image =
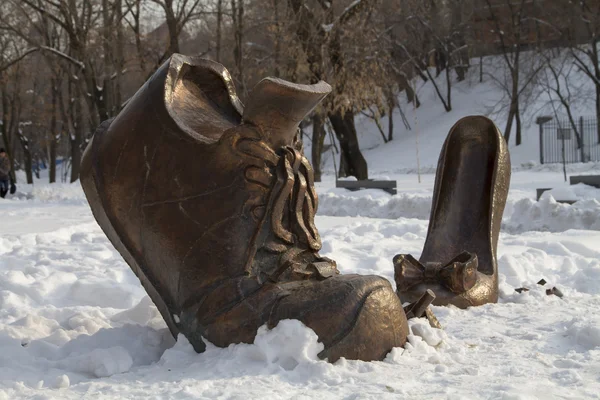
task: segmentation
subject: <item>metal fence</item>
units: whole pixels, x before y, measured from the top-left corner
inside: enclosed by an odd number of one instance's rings
[[[567,118],[553,119],[540,126],[540,161],[542,164],[547,163],[562,163],[564,158],[564,163],[572,163],[594,161],[600,161],[600,130],[599,123],[596,118],[584,117],[578,117],[572,122]]]

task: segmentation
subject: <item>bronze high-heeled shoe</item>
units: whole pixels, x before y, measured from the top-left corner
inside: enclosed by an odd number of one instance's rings
[[[176,54],[158,70],[111,123],[107,123],[96,132],[83,157],[81,179],[85,193],[98,223],[138,277],[163,316],[173,334],[183,333],[199,353],[205,349],[204,338],[221,347],[240,342],[252,343],[259,327],[264,324],[273,327],[282,319],[298,319],[315,331],[324,347],[321,357],[333,362],[341,357],[365,360],[381,360],[392,348],[404,345],[408,331],[406,316],[388,280],[377,276],[339,275],[335,262],[319,255],[321,241],[314,223],[317,201],[312,169],[297,140],[298,123],[330,92],[330,86],[323,82],[313,85],[297,85],[277,79],[264,79],[252,91],[245,109],[238,99],[229,74],[222,65],[205,59],[191,58]]]
[[[436,294],[434,305],[454,305],[461,308],[497,302],[498,296],[497,245],[499,232],[509,186],[511,171],[509,154],[504,138],[492,121],[482,116],[472,116],[461,119],[453,126],[443,146],[438,163],[429,226],[423,251],[419,261],[410,255],[398,255],[394,258],[395,276],[398,294],[403,302],[414,302],[429,288]]]

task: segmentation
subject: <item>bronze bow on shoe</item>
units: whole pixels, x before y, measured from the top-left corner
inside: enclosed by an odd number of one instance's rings
[[[466,292],[474,286],[477,280],[477,271],[478,263],[477,256],[468,252],[463,252],[444,265],[440,263],[429,263],[423,264],[417,260],[410,254],[404,255],[398,255],[394,258],[395,280],[399,291],[406,291],[415,286],[422,283],[440,283],[452,292],[458,294]]]

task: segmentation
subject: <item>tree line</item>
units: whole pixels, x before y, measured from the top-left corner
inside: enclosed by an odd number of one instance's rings
[[[302,126],[304,141],[310,141],[312,162],[319,181],[326,135],[336,135],[340,156],[339,175],[367,179],[369,169],[359,147],[355,119],[359,115],[373,118],[384,142],[394,139],[393,111],[403,115],[398,96],[405,96],[413,108],[423,106],[415,89],[415,81],[432,82],[441,108],[452,111],[453,84],[466,79],[469,69],[480,68],[480,79],[493,79],[506,94],[499,107],[507,115],[503,133],[508,141],[514,131],[517,145],[522,141],[522,111],[534,88],[541,88],[557,100],[556,109],[569,115],[573,94],[568,91],[568,74],[575,70],[584,74],[595,91],[596,113],[600,117],[600,70],[597,47],[600,36],[600,0],[414,0],[4,0],[0,6],[0,47],[1,145],[7,149],[13,165],[24,170],[30,183],[40,164],[48,166],[50,182],[78,179],[81,154],[99,123],[116,115],[126,102],[152,73],[174,53],[200,55],[221,62],[230,70],[242,101],[255,83],[267,75],[302,83],[315,83],[323,79],[332,85],[333,91]],[[500,73],[473,61],[488,55],[498,55],[504,64]],[[388,118],[387,132],[379,120]]]

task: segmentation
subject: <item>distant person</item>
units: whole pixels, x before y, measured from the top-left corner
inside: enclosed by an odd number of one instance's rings
[[[0,148],[0,198],[4,198],[6,194],[9,190],[9,182],[10,178],[9,174],[11,169],[10,162],[7,154],[4,148]]]

